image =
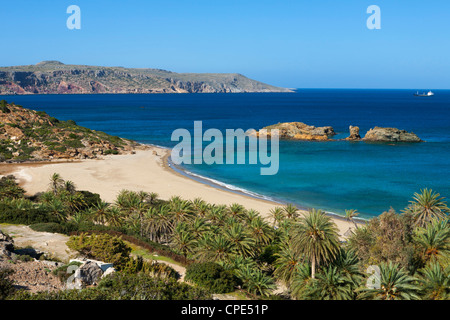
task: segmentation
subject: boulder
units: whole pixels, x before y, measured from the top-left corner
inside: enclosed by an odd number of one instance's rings
[[[97,265],[97,263],[90,261],[88,261],[85,263],[76,270],[74,275],[76,287],[80,287],[78,286],[84,287],[97,284],[98,282],[101,278],[103,274],[103,272],[101,268]]]
[[[360,133],[359,135],[359,130],[360,130],[358,126],[350,126],[349,129],[350,134],[349,137],[346,138],[346,140],[360,140],[361,138]]]
[[[106,277],[111,274],[115,273],[117,271],[112,267],[109,268],[105,271],[101,277],[103,279],[105,277]]]
[[[368,131],[363,139],[364,141],[375,142],[422,142],[422,140],[415,134],[411,132],[407,132],[406,130],[400,130],[396,128],[391,128],[375,127]]]
[[[3,257],[10,258],[12,253],[14,250],[14,242],[12,238],[9,235],[5,234],[0,230],[0,259]]]

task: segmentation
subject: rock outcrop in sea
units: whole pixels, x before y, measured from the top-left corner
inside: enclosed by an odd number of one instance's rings
[[[358,126],[351,126],[349,127],[350,135],[345,140],[355,141],[356,140],[360,140],[361,138],[360,133],[359,135],[359,130],[360,130]]]
[[[278,129],[280,139],[286,139],[312,141],[335,141],[332,137],[337,134],[331,126],[316,127],[300,122],[287,122],[285,123],[280,123],[264,127],[260,131],[256,131],[255,135],[258,137],[262,130],[267,130],[267,135],[270,136],[273,129]],[[423,142],[416,134],[395,128],[391,128],[375,127],[369,130],[363,138],[361,138],[359,126],[349,126],[349,136],[342,140],[353,141],[380,142]]]
[[[287,123],[280,123],[262,128],[262,130],[266,129],[269,137],[272,129],[279,129],[279,137],[282,139],[305,140],[310,141],[323,141],[330,140],[330,137],[336,135],[336,134],[332,126],[317,127],[313,126],[300,122],[291,122]],[[261,131],[257,131],[256,135],[259,135]]]
[[[367,132],[365,137],[361,140],[369,142],[423,142],[416,134],[395,128],[374,127]]]

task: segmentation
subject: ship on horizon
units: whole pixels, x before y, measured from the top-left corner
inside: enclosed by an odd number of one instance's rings
[[[417,91],[414,95],[414,96],[423,97],[427,97],[434,96],[434,94],[431,90],[427,92],[420,93]]]

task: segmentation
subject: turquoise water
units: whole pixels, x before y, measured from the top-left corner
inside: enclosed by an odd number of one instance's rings
[[[204,129],[257,129],[277,122],[300,121],[316,126],[331,125],[339,135],[334,138],[343,138],[348,136],[348,125],[359,125],[362,136],[369,128],[376,126],[389,126],[412,131],[427,142],[416,144],[374,144],[342,141],[322,142],[280,141],[280,168],[278,174],[273,176],[260,176],[260,165],[195,165],[183,166],[184,170],[213,180],[230,188],[306,207],[316,207],[340,214],[346,209],[358,209],[364,217],[375,216],[392,207],[397,210],[404,208],[414,193],[425,187],[438,191],[444,196],[450,197],[450,90],[435,91],[436,95],[430,98],[418,98],[413,96],[415,90],[347,90],[309,89],[290,94],[277,93],[257,94],[94,95],[55,95],[7,96],[2,98],[36,110],[43,110],[51,115],[64,120],[73,119],[80,125],[142,142],[171,147],[178,143],[170,141],[172,130],[183,128],[193,131],[193,121],[202,120]]]

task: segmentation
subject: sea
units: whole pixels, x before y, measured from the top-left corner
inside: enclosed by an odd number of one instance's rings
[[[279,141],[279,169],[276,175],[260,175],[261,164],[184,164],[175,168],[191,178],[222,188],[256,197],[276,201],[282,204],[291,203],[304,208],[317,208],[342,216],[346,209],[357,209],[362,218],[372,218],[392,208],[399,212],[407,206],[415,193],[426,187],[440,193],[444,197],[450,198],[450,90],[436,90],[433,97],[414,97],[415,90],[296,89],[294,93],[179,94],[137,94],[53,95],[0,96],[0,98],[31,109],[43,111],[61,120],[74,120],[79,125],[143,143],[172,148],[180,142],[171,140],[173,131],[181,128],[193,132],[194,121],[202,121],[203,129],[215,128],[224,133],[226,129],[258,129],[276,123],[297,121],[316,126],[332,126],[336,132],[335,141],[320,142],[302,141]],[[353,142],[338,140],[349,136],[349,125],[358,126],[362,136],[372,127],[393,127],[415,132],[425,143],[377,143]]]

